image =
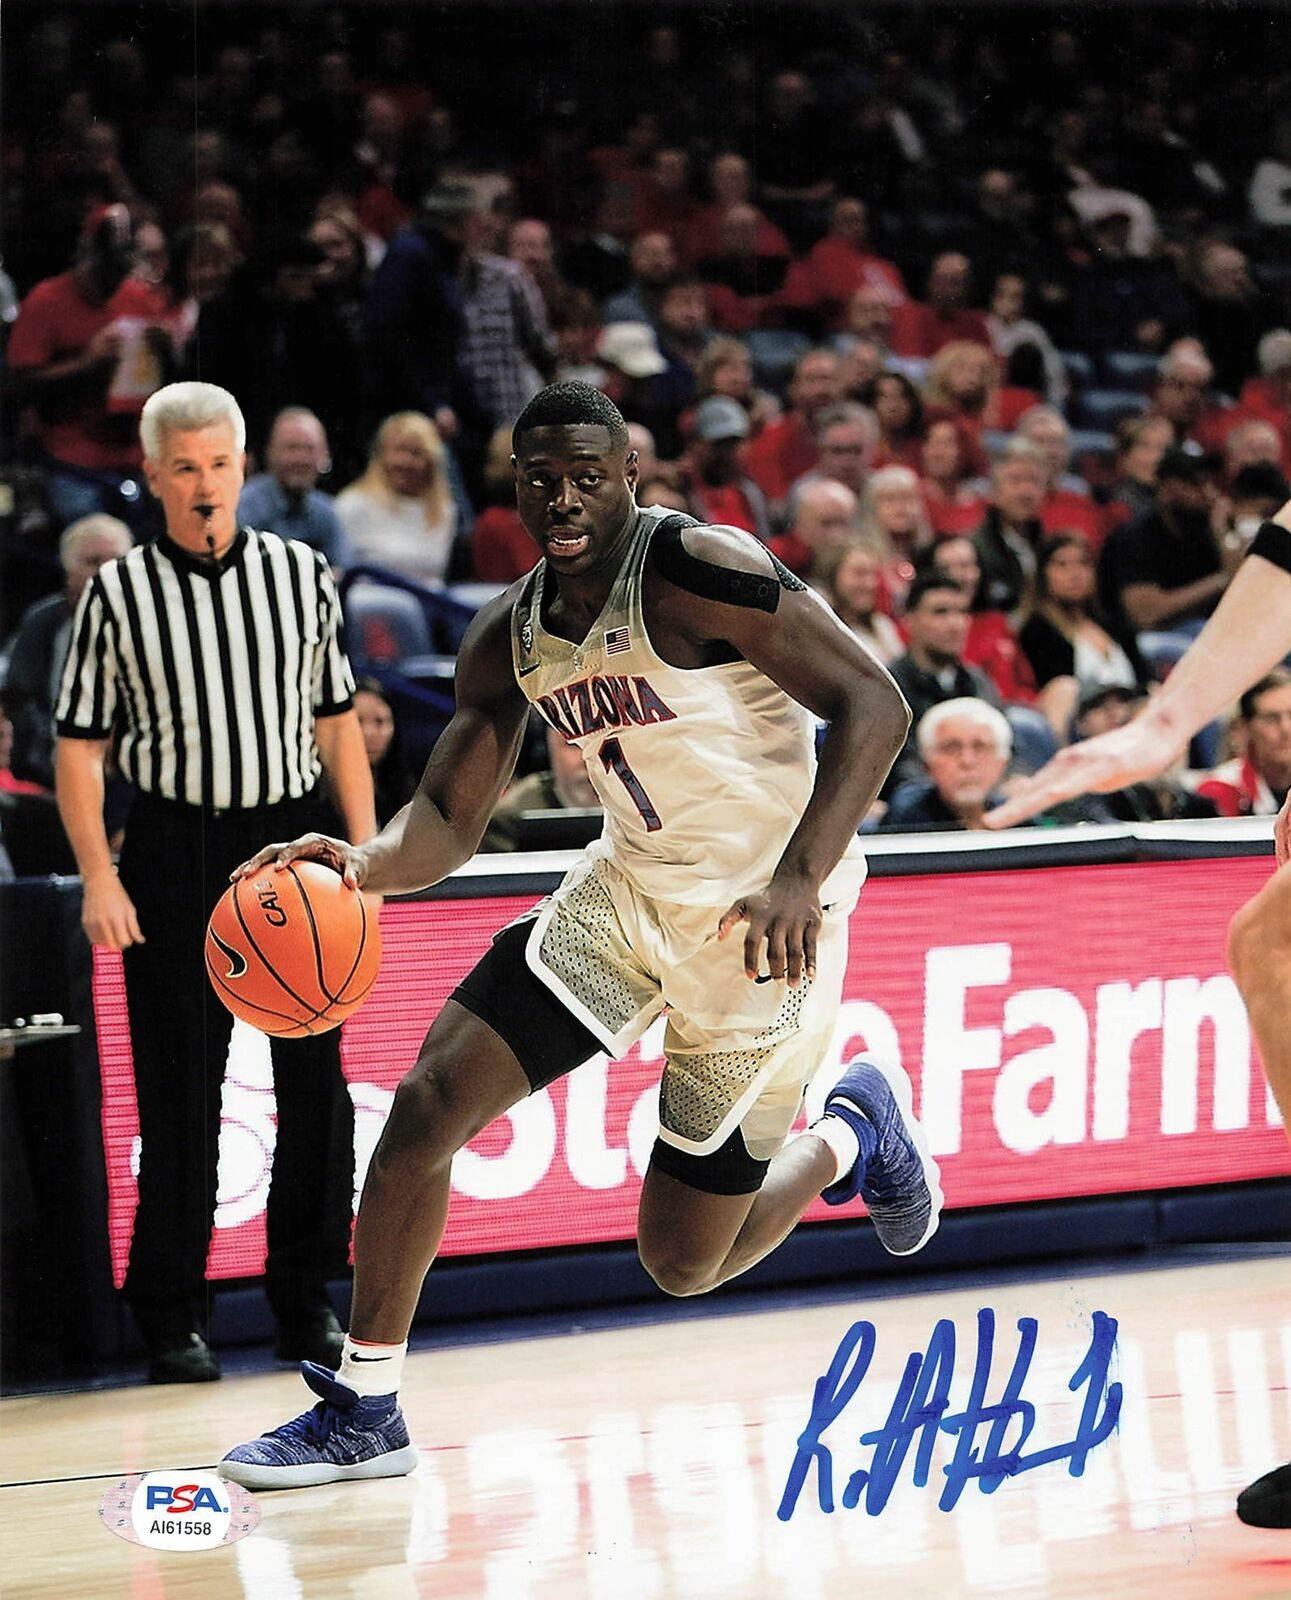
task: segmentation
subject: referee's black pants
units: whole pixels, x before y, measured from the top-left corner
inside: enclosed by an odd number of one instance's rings
[[[328,818],[315,797],[250,810],[215,812],[140,795],[131,810],[119,865],[120,879],[135,905],[145,942],[125,950],[124,965],[141,1139],[138,1200],[124,1292],[145,1336],[154,1345],[207,1325],[206,1262],[216,1206],[220,1108],[232,1019],[210,986],[202,963],[205,925],[233,867],[268,843],[328,825]],[[324,1307],[326,1278],[346,1265],[353,1193],[353,1110],[341,1071],[339,1029],[313,1037],[270,1041],[278,1129],[267,1206],[266,1292],[279,1325],[306,1323]]]

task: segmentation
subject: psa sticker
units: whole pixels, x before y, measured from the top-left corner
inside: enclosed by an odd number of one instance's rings
[[[248,1491],[210,1471],[184,1470],[143,1474],[122,1479],[106,1491],[100,1505],[100,1517],[106,1527],[123,1539],[152,1549],[171,1550],[206,1550],[241,1539],[258,1525],[260,1513]]]

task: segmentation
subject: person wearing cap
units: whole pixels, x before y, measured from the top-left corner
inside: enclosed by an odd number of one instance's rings
[[[687,474],[690,501],[696,515],[705,523],[738,527],[754,534],[765,543],[772,533],[767,502],[759,487],[744,473],[739,453],[752,428],[746,411],[737,401],[725,396],[715,395],[703,400],[694,413],[694,440],[688,453]]]
[[[1157,499],[1154,507],[1109,535],[1099,555],[1099,594],[1111,620],[1124,622],[1139,638],[1139,650],[1157,668],[1176,659],[1213,610],[1246,548],[1217,536],[1212,515],[1214,495],[1204,458],[1198,453],[1173,446],[1165,452],[1157,470]]]
[[[1066,814],[1074,803],[1085,813],[1079,820],[1117,823],[1205,819],[1220,815],[1214,800],[1203,793],[1194,792],[1185,781],[1185,765],[1182,758],[1166,771],[1105,794],[1081,796],[1078,801],[1060,802],[1059,816]],[[1145,700],[1140,691],[1115,684],[1089,687],[1079,701],[1074,720],[1072,742],[1076,744],[1128,725]]]
[[[597,340],[596,353],[605,375],[596,386],[618,406],[629,423],[643,424],[653,434],[661,457],[673,461],[681,452],[678,417],[693,398],[694,378],[688,369],[669,361],[661,349],[653,327],[647,322],[607,322]]]
[[[148,527],[150,504],[139,483],[142,459],[138,438],[138,420],[144,401],[164,376],[147,330],[161,326],[168,311],[161,291],[130,275],[134,264],[132,219],[129,210],[120,203],[96,207],[86,217],[71,269],[37,283],[21,303],[5,355],[13,378],[12,404],[34,406],[44,461],[45,488],[59,529],[87,515],[105,511],[123,518],[137,534]]]

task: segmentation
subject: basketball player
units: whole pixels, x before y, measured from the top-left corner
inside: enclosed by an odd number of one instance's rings
[[[407,1473],[417,1464],[396,1396],[417,1296],[444,1229],[452,1154],[499,1115],[603,1049],[617,1058],[668,1008],[659,1136],[643,1183],[637,1236],[642,1263],[667,1293],[696,1295],[748,1269],[784,1238],[817,1195],[837,1205],[861,1193],[884,1246],[897,1255],[921,1249],[937,1227],[942,1196],[903,1074],[858,1059],[828,1095],[824,1117],[786,1145],[805,1088],[831,1045],[845,963],[847,921],[865,871],[854,836],[905,738],[909,713],[891,678],[810,592],[749,535],[635,503],[636,459],[618,408],[586,384],[547,387],[523,410],[512,433],[519,513],[544,559],[476,618],[458,658],[456,715],[432,755],[414,801],[365,847],[314,835],[263,850],[242,871],[306,856],[330,863],[353,886],[379,892],[410,891],[443,879],[470,858],[512,769],[530,706],[580,750],[606,813],[606,830],[545,903],[504,931],[446,1004],[398,1093],[369,1170],[356,1225],[353,1318],[337,1374],[307,1362],[301,1370],[320,1405],[225,1457],[220,1471],[257,1490]],[[818,769],[813,754],[813,717],[829,721]]]
[[[988,818],[987,826],[1006,827],[1081,793],[1114,791],[1158,774],[1177,756],[1192,736],[1283,658],[1291,647],[1291,505],[1288,501],[1271,521],[1263,523],[1215,612],[1159,690],[1135,719],[1121,728],[1063,750]],[[1266,1073],[1289,1133],[1291,1129],[1291,871],[1291,795],[1287,796],[1274,827],[1278,869],[1265,886],[1234,918],[1228,933],[1228,960],[1248,1011]],[[1290,1463],[1265,1475],[1239,1495],[1237,1509],[1241,1520],[1261,1527],[1291,1527],[1291,1467]]]

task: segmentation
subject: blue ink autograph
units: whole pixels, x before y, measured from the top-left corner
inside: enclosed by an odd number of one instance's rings
[[[1072,1392],[1088,1384],[1074,1441],[1022,1455],[1035,1423],[1035,1406],[1021,1395],[1036,1345],[1038,1325],[1034,1317],[1018,1319],[1019,1345],[1010,1375],[998,1404],[985,1403],[995,1337],[995,1312],[987,1307],[977,1312],[977,1357],[967,1407],[961,1412],[946,1416],[956,1354],[956,1328],[948,1318],[936,1323],[925,1354],[911,1353],[883,1427],[859,1436],[859,1444],[874,1447],[869,1469],[852,1471],[841,1491],[841,1505],[850,1511],[862,1503],[870,1516],[878,1516],[888,1503],[915,1435],[919,1434],[912,1479],[918,1488],[926,1486],[938,1431],[958,1437],[953,1456],[944,1469],[947,1481],[938,1503],[942,1511],[952,1510],[970,1479],[977,1478],[982,1494],[994,1493],[1004,1479],[1067,1458],[1071,1477],[1082,1476],[1089,1453],[1115,1430],[1122,1405],[1122,1384],[1106,1381],[1115,1350],[1118,1322],[1101,1311],[1093,1311],[1090,1347],[1067,1385]],[[800,1436],[776,1516],[789,1521],[814,1464],[820,1510],[829,1513],[835,1510],[833,1454],[820,1436],[845,1410],[867,1374],[876,1346],[876,1328],[869,1321],[857,1321],[844,1336],[826,1373],[816,1381],[809,1421]],[[1005,1434],[1015,1418],[1021,1429],[1012,1449],[1004,1452]],[[982,1451],[976,1447],[978,1428],[991,1425]]]

